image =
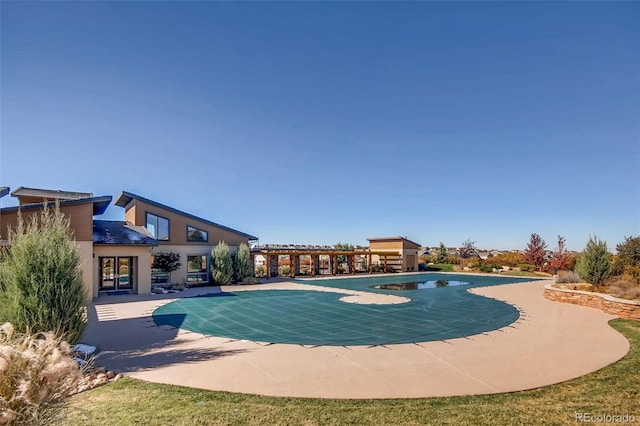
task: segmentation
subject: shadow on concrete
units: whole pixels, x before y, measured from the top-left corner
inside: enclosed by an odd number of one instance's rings
[[[116,319],[99,321],[95,305],[91,304],[87,307],[89,323],[81,342],[98,347],[94,364],[116,372],[128,373],[169,366],[177,364],[194,363],[242,353],[247,350],[232,350],[213,347],[207,348],[190,348],[192,342],[208,337],[193,333],[194,339],[189,339],[178,336],[179,329],[169,325],[157,325],[151,316],[138,317],[129,319]],[[184,319],[184,314],[171,314],[171,324],[181,324]]]

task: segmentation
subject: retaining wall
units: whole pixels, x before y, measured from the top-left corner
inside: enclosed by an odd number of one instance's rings
[[[575,290],[556,288],[551,284],[545,285],[544,297],[550,300],[597,308],[602,310],[607,313],[629,319],[640,320],[640,301],[620,299],[606,294],[597,293]]]

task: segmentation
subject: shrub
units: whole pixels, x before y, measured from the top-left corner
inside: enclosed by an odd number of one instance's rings
[[[635,277],[628,275],[621,275],[613,278],[607,281],[608,287],[608,293],[612,295],[620,298],[629,299],[640,299],[640,285],[636,284]]]
[[[534,265],[524,263],[518,265],[519,269],[524,272],[530,272],[534,271],[535,268]]]
[[[487,264],[480,264],[479,267],[480,271],[485,272],[493,272],[494,266]]]
[[[253,276],[253,263],[252,265],[250,250],[247,244],[243,243],[239,246],[238,252],[234,258],[234,271],[237,282],[241,282],[246,279]]]
[[[0,424],[28,424],[39,425],[56,423],[63,407],[62,401],[76,391],[82,376],[79,366],[71,357],[71,349],[67,343],[52,333],[39,333],[35,335],[14,333],[13,325],[6,323],[0,327]]]
[[[579,283],[583,282],[582,278],[576,273],[572,271],[568,271],[566,272],[562,272],[558,275],[556,279],[556,283]]]
[[[291,268],[288,266],[283,266],[281,269],[282,276],[283,275],[289,275],[291,271]]]
[[[610,275],[612,270],[612,266],[609,251],[608,253],[606,242],[600,240],[596,237],[590,237],[584,250],[578,259],[575,270],[585,281],[593,285],[602,285]]]
[[[45,207],[39,215],[33,215],[28,223],[19,216],[17,226],[8,232],[9,247],[3,255],[0,267],[0,323],[11,322],[18,332],[42,332],[52,330],[66,341],[76,343],[82,336],[86,327],[85,292],[82,277],[79,250],[73,239],[69,226],[69,220],[56,208]]]
[[[504,266],[515,267],[524,262],[524,257],[522,253],[514,252],[507,252],[505,253],[501,253],[493,257],[486,259],[485,262],[486,263],[497,266]]]

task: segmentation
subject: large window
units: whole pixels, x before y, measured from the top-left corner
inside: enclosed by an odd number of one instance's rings
[[[160,240],[165,241],[169,240],[169,220],[167,219],[150,213],[146,213],[146,226],[147,230],[151,233],[156,240]]]
[[[191,226],[187,226],[187,240],[189,241],[202,242],[207,242],[208,240],[208,232]]]
[[[169,277],[168,273],[163,271],[159,269],[155,269],[153,268],[154,260],[154,256],[151,256],[151,279],[152,285],[159,284],[167,284],[169,281]]]
[[[187,282],[194,284],[203,284],[209,282],[209,275],[207,266],[207,262],[208,256],[204,255],[191,255],[187,257]]]

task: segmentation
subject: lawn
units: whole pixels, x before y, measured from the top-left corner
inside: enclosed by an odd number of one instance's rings
[[[183,387],[150,383],[128,378],[72,397],[64,425],[170,425],[263,424],[299,425],[382,424],[493,425],[530,424],[576,424],[575,413],[590,413],[594,415],[634,415],[636,422],[640,422],[640,321],[616,319],[609,324],[628,338],[631,343],[630,353],[620,361],[586,376],[559,384],[533,390],[504,394],[441,398],[382,400],[332,400],[270,397],[201,390]],[[588,346],[598,342],[585,342],[585,348],[576,348],[576,357],[589,355]],[[531,374],[536,374],[535,364],[531,365]]]

